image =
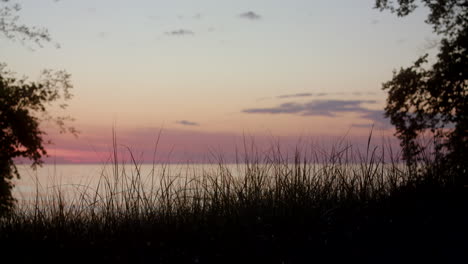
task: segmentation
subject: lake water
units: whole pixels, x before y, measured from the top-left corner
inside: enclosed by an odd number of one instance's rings
[[[40,197],[46,201],[50,199],[55,199],[59,193],[71,204],[78,202],[84,198],[99,195],[106,197],[111,189],[112,193],[124,193],[135,188],[134,182],[138,185],[137,189],[152,194],[170,183],[173,188],[177,190],[193,188],[197,182],[205,176],[216,178],[222,173],[231,175],[234,179],[244,177],[246,170],[246,164],[225,164],[221,166],[214,164],[182,164],[160,165],[144,164],[136,166],[127,165],[99,164],[97,165],[45,165],[34,170],[24,164],[17,167],[22,178],[14,180],[15,186],[13,193],[14,197],[22,204],[32,204],[36,198]],[[328,173],[325,165],[311,164],[311,175],[316,175],[320,178],[324,175],[340,175],[344,176],[355,175],[362,175],[366,171],[374,171],[381,175],[387,175],[388,172],[392,172],[395,165],[379,165],[369,170],[361,164],[348,164],[340,166],[332,165]],[[274,175],[278,169],[270,164],[260,170],[267,175]],[[284,164],[278,167],[284,174]],[[293,169],[295,165],[291,164],[286,171]],[[340,167],[340,173],[333,172]]]
[[[34,170],[29,166],[23,165],[18,166],[20,178],[14,180],[15,187],[13,191],[14,197],[21,202],[31,200],[35,198],[37,194],[44,196],[56,194],[58,190],[72,199],[85,192],[94,193],[99,189],[103,189],[103,185],[105,184],[118,182],[122,186],[122,180],[126,181],[123,185],[129,185],[131,180],[137,178],[147,188],[159,186],[162,174],[169,179],[176,179],[177,181],[206,174],[215,175],[219,170],[219,166],[208,164],[177,164],[161,165],[143,164],[136,167],[128,164],[124,165],[119,164],[117,167],[112,164],[70,165],[58,164],[60,165],[44,165]],[[243,165],[228,165],[223,166],[228,169],[233,176],[242,175]]]

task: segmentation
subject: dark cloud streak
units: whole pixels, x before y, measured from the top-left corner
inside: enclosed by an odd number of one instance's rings
[[[252,11],[248,11],[248,12],[243,13],[238,16],[241,18],[251,20],[257,20],[261,19],[261,16],[258,14]]]
[[[370,95],[374,95],[377,93],[373,92],[361,92],[358,91],[354,92],[348,92],[346,93],[342,92],[336,93],[338,92],[332,93],[328,93],[324,92],[318,93],[305,93],[287,94],[278,96],[275,98],[282,99],[292,98],[311,97],[319,97],[333,95],[348,95],[359,96]]]
[[[280,99],[292,98],[307,97],[311,97],[315,96],[317,97],[326,96],[329,94],[325,93],[299,93],[295,94],[290,94],[278,96],[276,97]]]
[[[194,32],[189,30],[183,29],[178,29],[180,30],[176,30],[165,32],[166,35],[173,36],[181,36],[194,35]]]
[[[176,123],[181,125],[188,126],[199,126],[200,124],[195,122],[184,120],[179,120],[181,121],[176,121]]]
[[[368,109],[362,107],[361,105],[366,103],[373,104],[377,102],[373,100],[350,100],[346,101],[338,100],[315,100],[303,104],[291,102],[282,104],[276,107],[270,108],[254,108],[243,110],[243,112],[248,113],[256,113],[279,114],[283,113],[290,114],[295,114],[315,116],[334,116],[338,113],[343,112],[362,112]]]
[[[250,114],[291,114],[305,116],[320,116],[335,117],[339,114],[348,113],[356,113],[363,119],[369,120],[382,127],[386,127],[390,124],[385,118],[382,110],[372,110],[361,105],[366,104],[374,104],[378,102],[374,100],[315,100],[305,103],[288,102],[275,107],[267,108],[252,108],[243,110],[242,112]],[[364,124],[355,124],[356,127],[368,126]]]
[[[304,97],[310,97],[314,95],[315,94],[309,93],[298,93],[296,94],[292,94],[277,96],[277,98],[283,99],[287,98]]]

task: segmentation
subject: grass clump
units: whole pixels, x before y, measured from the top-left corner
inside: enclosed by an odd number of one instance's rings
[[[33,260],[45,255],[47,260],[98,261],[156,263],[216,263],[225,262],[289,263],[355,261],[363,262],[454,261],[467,256],[467,202],[465,189],[453,184],[452,177],[433,164],[422,164],[417,171],[411,171],[383,147],[371,149],[370,142],[364,153],[348,145],[335,147],[329,152],[299,149],[287,154],[278,147],[271,148],[265,153],[239,156],[237,164],[226,164],[221,157],[203,170],[194,170],[189,166],[183,171],[172,172],[167,165],[153,165],[150,175],[142,175],[141,166],[132,155],[130,165],[120,164],[116,151],[110,164],[113,170],[111,175],[102,173],[97,189],[85,189],[70,199],[61,189],[44,196],[38,194],[32,203],[20,207],[11,215],[0,220],[0,241],[6,253],[19,248],[29,254],[11,255],[12,259]]]

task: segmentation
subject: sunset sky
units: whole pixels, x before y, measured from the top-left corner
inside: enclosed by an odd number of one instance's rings
[[[230,151],[243,135],[255,136],[260,143],[273,138],[292,143],[299,138],[309,138],[315,142],[330,141],[346,135],[357,140],[368,136],[372,123],[381,131],[392,133],[391,127],[382,116],[386,95],[380,85],[391,78],[393,69],[408,65],[430,48],[434,37],[430,27],[424,23],[426,10],[420,9],[410,16],[403,18],[373,9],[375,0],[170,0],[59,0],[23,0],[20,21],[25,24],[48,28],[54,41],[40,46],[0,37],[1,61],[7,63],[9,69],[34,80],[43,68],[64,69],[72,74],[74,96],[66,112],[77,119],[73,124],[81,133],[78,138],[68,135],[57,135],[56,129],[45,127],[55,143],[47,148],[57,162],[99,162],[104,160],[112,144],[112,127],[116,127],[119,143],[129,146],[141,155],[142,160],[151,161],[156,135],[163,128],[159,149],[163,160],[170,156],[177,161],[202,159],[212,150]]]

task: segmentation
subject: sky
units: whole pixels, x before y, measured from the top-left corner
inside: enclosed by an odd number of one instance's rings
[[[409,65],[430,48],[434,36],[430,27],[424,23],[426,14],[423,8],[404,18],[374,9],[374,0],[196,0],[22,0],[19,14],[21,23],[49,29],[53,41],[40,47],[32,43],[11,40],[0,35],[0,61],[7,63],[9,69],[34,81],[42,69],[64,69],[72,75],[74,96],[65,112],[77,119],[71,124],[81,132],[77,138],[67,134],[60,134],[49,123],[43,126],[54,143],[46,147],[54,161],[64,163],[92,163],[105,161],[112,147],[112,129],[116,131],[119,145],[129,146],[145,162],[152,160],[157,137],[161,131],[157,159],[179,162],[203,160],[214,151],[232,153],[246,137],[254,138],[259,145],[276,141],[296,143],[305,138],[314,142],[332,142],[346,136],[352,142],[366,141],[372,125],[383,135],[392,136],[392,126],[383,117],[386,95],[381,83],[391,79],[393,70]]]

